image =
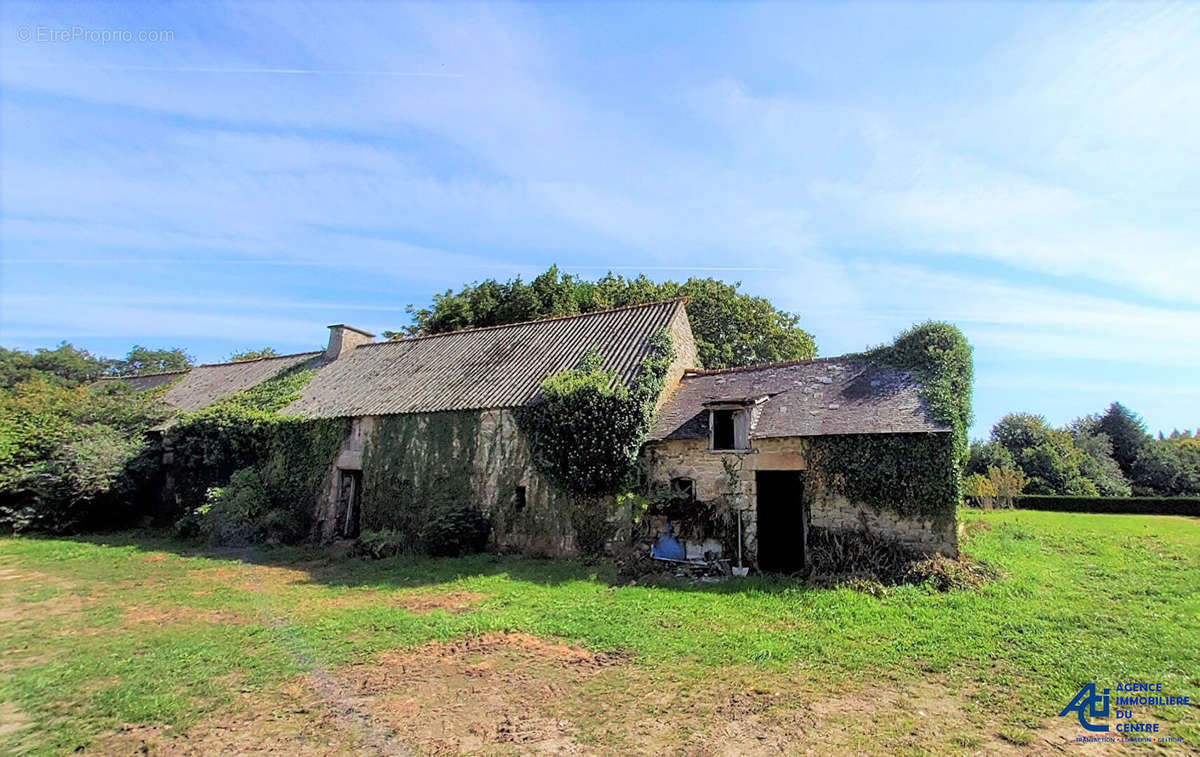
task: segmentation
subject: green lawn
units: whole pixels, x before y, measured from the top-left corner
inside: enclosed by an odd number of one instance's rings
[[[887,753],[1036,751],[1083,733],[1056,715],[1084,682],[1162,681],[1164,693],[1200,697],[1200,521],[1178,517],[1092,515],[1025,511],[960,514],[966,524],[965,553],[996,568],[1001,577],[977,589],[937,593],[917,587],[896,587],[881,595],[765,579],[677,586],[619,586],[611,569],[574,562],[500,558],[356,560],[316,548],[218,552],[132,533],[70,539],[0,538],[0,741],[0,748],[18,753],[121,752],[138,745],[165,752],[278,746],[281,751],[318,753],[578,750],[611,754],[666,748],[686,753],[826,749]],[[1193,705],[1138,713],[1183,742],[1152,747],[1182,753],[1200,748],[1200,709]]]

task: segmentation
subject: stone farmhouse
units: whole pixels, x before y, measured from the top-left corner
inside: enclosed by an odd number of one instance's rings
[[[350,430],[329,470],[328,484],[313,504],[318,539],[353,536],[381,503],[372,483],[390,466],[403,466],[407,476],[440,475],[455,479],[492,520],[495,549],[564,557],[577,552],[575,533],[562,512],[567,496],[536,470],[514,412],[536,399],[545,377],[575,365],[588,349],[599,350],[605,366],[628,385],[651,352],[651,337],[665,331],[672,339],[674,355],[641,458],[646,487],[674,492],[676,512],[705,507],[740,517],[744,560],[765,569],[791,571],[804,567],[808,528],[869,528],[924,551],[957,554],[955,524],[908,519],[838,495],[809,463],[814,438],[833,435],[922,435],[951,433],[926,415],[916,378],[851,356],[721,370],[701,370],[683,299],[393,341],[374,341],[373,334],[342,324],[331,326],[326,350],[231,363],[200,365],[187,371],[126,379],[141,390],[171,382],[164,399],[181,410],[193,411],[301,365],[315,369],[315,374],[283,414],[312,418],[350,418]],[[684,538],[689,556],[715,552],[731,558],[736,532]],[[469,439],[454,437],[449,455],[431,440],[435,426],[449,416],[468,420]],[[407,417],[413,430],[381,452],[371,453],[380,428],[400,415]],[[668,519],[647,520],[651,538]]]

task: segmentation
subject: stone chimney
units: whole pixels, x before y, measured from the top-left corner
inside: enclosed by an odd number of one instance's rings
[[[370,343],[376,335],[344,324],[329,325],[330,332],[328,345],[324,355],[325,360],[335,360],[362,344]]]

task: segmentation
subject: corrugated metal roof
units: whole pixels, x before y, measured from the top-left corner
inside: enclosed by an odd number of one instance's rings
[[[708,436],[708,412],[704,403],[769,397],[752,411],[751,438],[877,433],[946,432],[950,428],[929,418],[919,397],[920,382],[912,375],[875,365],[858,356],[843,357],[716,371],[699,371],[686,374],[659,412],[649,436],[650,440],[701,438]]]
[[[312,417],[338,417],[522,406],[536,395],[542,381],[552,373],[575,366],[584,353],[595,347],[604,357],[604,367],[616,372],[627,385],[650,353],[648,341],[652,335],[666,327],[684,305],[683,299],[617,309],[363,345],[322,368],[284,413]]]
[[[185,411],[197,411],[226,396],[252,387],[291,367],[310,361],[323,353],[318,351],[229,363],[199,365],[185,372],[150,374],[119,379],[128,383],[139,392],[179,378],[177,382],[167,390],[163,398],[166,403]]]

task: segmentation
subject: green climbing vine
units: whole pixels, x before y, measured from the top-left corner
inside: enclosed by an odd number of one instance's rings
[[[576,367],[552,375],[543,381],[538,400],[518,412],[519,422],[528,435],[534,467],[570,496],[567,515],[574,530],[577,546],[586,554],[600,554],[613,530],[610,520],[612,514],[604,504],[615,501],[611,496],[629,491],[637,483],[639,454],[651,425],[655,403],[660,395],[674,353],[669,334],[663,330],[649,339],[650,355],[643,362],[632,386],[626,387],[616,372],[603,369],[603,357],[596,349],[586,353]]]
[[[628,489],[636,479],[638,456],[650,427],[655,403],[663,387],[673,352],[669,335],[662,331],[651,338],[651,356],[644,361],[632,387],[626,387],[615,372],[603,369],[603,358],[595,349],[586,353],[576,367],[552,375],[543,382],[539,399],[519,412],[518,419],[529,436],[535,467],[566,492],[582,497],[597,497],[619,493]]]
[[[466,472],[476,464],[481,427],[480,411],[447,411],[435,413],[385,416],[381,418],[364,451],[363,472],[362,527],[364,531],[384,531],[392,533],[401,551],[444,552],[445,539],[455,533],[444,528],[446,523],[475,521],[479,510]]]
[[[911,372],[921,383],[920,397],[930,418],[949,426],[951,433],[874,434],[815,437],[809,442],[813,462],[833,490],[847,498],[908,517],[920,517],[941,526],[953,520],[955,510],[961,499],[961,472],[968,455],[967,430],[972,420],[971,402],[973,369],[971,347],[959,329],[947,323],[929,322],[915,326],[899,335],[891,346],[882,346],[863,353],[863,359],[896,370]]]
[[[329,473],[332,461],[349,430],[349,418],[311,419],[280,415],[278,411],[294,400],[315,372],[303,365],[285,370],[250,389],[230,395],[197,412],[186,415],[166,432],[166,448],[171,449],[171,471],[177,498],[184,510],[179,529],[185,533],[203,532],[216,541],[226,542],[267,540],[296,541],[307,536],[316,499]]]

